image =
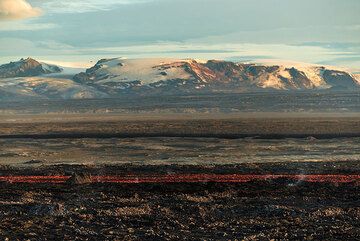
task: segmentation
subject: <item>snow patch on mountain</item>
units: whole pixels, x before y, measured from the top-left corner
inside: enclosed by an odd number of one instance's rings
[[[360,86],[360,74],[353,74],[354,77],[357,81]]]
[[[117,82],[126,82],[139,81],[144,84],[148,84],[157,82],[162,81],[174,79],[186,79],[191,78],[190,74],[184,70],[184,61],[175,59],[134,59],[130,60],[126,59],[118,59],[103,60],[98,62],[94,67],[96,70],[92,73],[94,74],[93,79],[98,79],[98,83]]]
[[[95,98],[103,98],[108,96],[92,87],[79,85],[72,80],[68,79],[61,79],[42,77],[20,77],[18,78],[14,78],[0,79],[0,89],[8,93],[12,93],[16,95],[20,95],[30,97],[40,98],[63,99],[72,99]]]

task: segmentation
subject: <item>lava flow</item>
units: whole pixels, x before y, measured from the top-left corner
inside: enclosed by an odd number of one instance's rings
[[[88,183],[121,183],[125,184],[148,183],[197,183],[206,182],[229,183],[244,183],[254,181],[272,181],[281,179],[298,182],[327,183],[356,183],[360,182],[360,175],[328,175],[324,174],[318,175],[292,175],[288,174],[282,175],[273,175],[269,174],[259,175],[230,174],[226,175],[214,174],[175,174],[171,175],[137,175],[115,176],[90,176]],[[0,182],[15,183],[66,183],[72,176],[0,176]]]

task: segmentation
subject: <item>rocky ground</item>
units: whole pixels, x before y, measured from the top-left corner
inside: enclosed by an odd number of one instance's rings
[[[0,238],[12,240],[177,240],[333,240],[360,240],[360,220],[359,183],[356,181],[348,183],[311,183],[303,181],[297,182],[283,178],[272,180],[252,181],[245,183],[218,183],[210,182],[188,183],[154,183],[150,184],[88,183],[87,178],[92,175],[101,174],[122,175],[126,173],[136,174],[139,170],[144,174],[179,173],[213,173],[217,174],[236,173],[267,173],[276,169],[275,173],[295,173],[301,165],[311,173],[353,174],[358,172],[359,165],[354,162],[347,165],[339,163],[308,164],[302,165],[298,163],[285,165],[267,164],[262,167],[258,165],[191,167],[169,166],[165,167],[141,167],[133,166],[94,168],[95,167],[67,166],[39,168],[35,171],[1,167],[1,176],[18,175],[37,175],[72,174],[71,180],[60,184],[40,183],[36,184],[0,182]],[[83,171],[87,174],[74,174]]]

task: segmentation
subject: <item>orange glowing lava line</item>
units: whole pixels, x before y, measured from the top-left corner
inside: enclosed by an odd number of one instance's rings
[[[173,174],[171,175],[137,175],[115,176],[91,176],[90,181],[92,183],[117,183],[121,184],[152,183],[198,183],[205,182],[228,183],[244,183],[254,181],[268,181],[281,179],[285,179],[293,181],[297,181],[323,183],[345,183],[360,182],[360,175],[329,175],[325,174],[315,175],[292,175],[288,174],[282,175],[274,175],[270,174],[266,175],[255,175],[233,174],[228,174],[224,175],[218,174]],[[15,183],[66,183],[72,176],[0,176],[0,182]]]

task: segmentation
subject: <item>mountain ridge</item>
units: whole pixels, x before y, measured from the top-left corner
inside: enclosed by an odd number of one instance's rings
[[[181,86],[188,85],[188,92],[203,90],[211,91],[226,90],[240,91],[245,90],[262,90],[266,89],[283,90],[306,90],[340,88],[355,88],[359,87],[359,83],[357,79],[349,73],[341,70],[335,70],[320,66],[293,67],[289,67],[278,65],[268,65],[237,63],[228,61],[216,60],[210,60],[202,62],[191,59],[182,60],[176,59],[138,59],[134,60],[120,59],[102,59],[93,66],[84,72],[74,76],[74,80],[80,83],[84,83],[106,89],[109,87],[121,90],[120,92],[133,89],[135,86],[138,91],[139,87],[152,89],[166,86],[181,89]]]
[[[70,75],[60,67],[40,62],[33,59],[29,58],[0,66],[0,92],[5,94],[1,99],[37,98],[56,99],[113,98],[130,95],[167,95],[213,93],[235,93],[273,91],[293,91],[360,90],[360,75],[332,68],[320,66],[302,65],[293,66],[241,63],[219,60],[202,61],[191,59],[153,58],[141,59],[129,59],[115,58],[99,60],[94,66],[74,75]]]

